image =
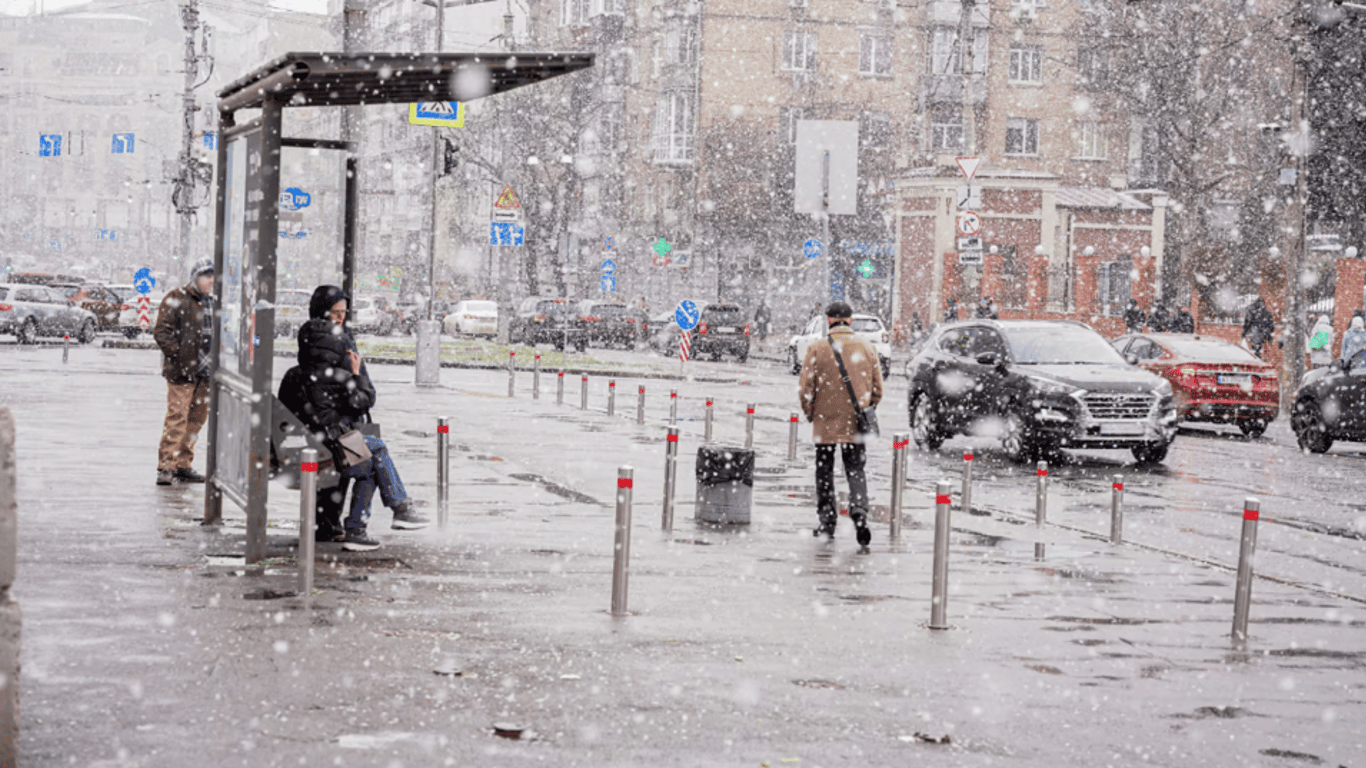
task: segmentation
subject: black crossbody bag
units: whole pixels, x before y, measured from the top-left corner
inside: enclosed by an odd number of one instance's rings
[[[880,436],[876,412],[874,408],[864,409],[859,405],[858,399],[852,387],[851,381],[839,352],[836,348],[832,337],[828,335],[827,338],[839,368],[842,379],[856,411],[857,430],[860,435]]]

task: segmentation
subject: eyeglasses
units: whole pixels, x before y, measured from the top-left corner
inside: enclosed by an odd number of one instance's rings
[[[333,310],[328,312],[328,316],[335,318],[345,318],[347,314],[347,310]]]

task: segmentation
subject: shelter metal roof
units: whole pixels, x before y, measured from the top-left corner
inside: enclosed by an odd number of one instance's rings
[[[289,52],[219,90],[219,111],[227,112],[260,107],[268,97],[287,106],[342,106],[443,101],[468,101],[568,74],[594,65],[594,54],[562,52],[440,53],[386,53]]]
[[[1092,209],[1116,209],[1126,211],[1149,211],[1152,207],[1133,196],[1113,189],[1094,187],[1059,187],[1056,199],[1058,207]]]

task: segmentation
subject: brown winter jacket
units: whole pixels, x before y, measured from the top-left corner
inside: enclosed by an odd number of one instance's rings
[[[199,353],[202,340],[204,315],[199,292],[191,285],[184,285],[168,293],[159,306],[157,323],[153,332],[154,339],[162,354],[162,376],[172,383],[188,383],[196,380]]]
[[[853,443],[862,441],[857,431],[856,411],[842,379],[829,341],[823,340],[811,345],[803,362],[800,379],[800,403],[807,420],[813,423],[813,436],[815,444]],[[848,325],[839,325],[830,330],[830,336],[839,349],[855,393],[864,409],[875,408],[881,400],[882,392],[881,369],[877,353],[871,344],[854,333]]]

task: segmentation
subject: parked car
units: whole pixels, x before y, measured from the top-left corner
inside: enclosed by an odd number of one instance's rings
[[[1337,359],[1329,366],[1307,372],[1292,399],[1291,425],[1301,449],[1316,453],[1323,453],[1329,450],[1335,441],[1366,442],[1366,354],[1358,354],[1351,360]]]
[[[583,352],[587,345],[587,333],[579,319],[574,305],[564,298],[531,297],[524,300],[519,306],[516,314],[511,320],[509,332],[511,342],[533,345],[546,342],[561,350],[571,347]]]
[[[586,328],[590,345],[595,343],[605,346],[620,346],[627,349],[633,349],[638,335],[638,317],[623,303],[619,302],[588,299],[581,302],[578,309],[579,319]]]
[[[297,335],[299,328],[309,320],[309,307],[313,291],[302,289],[281,288],[276,291],[275,327],[277,337],[293,337]]]
[[[1247,436],[1259,437],[1279,411],[1279,380],[1274,366],[1260,360],[1241,347],[1220,339],[1186,334],[1144,333],[1119,337],[1112,345],[1143,368],[1163,377],[1172,385],[1178,419],[1185,421],[1233,423]]]
[[[348,317],[348,326],[357,333],[369,333],[381,335],[388,335],[392,333],[395,321],[393,315],[381,308],[374,297],[357,297],[352,301]]]
[[[58,290],[68,299],[96,315],[99,330],[117,330],[119,323],[119,316],[122,299],[116,294],[97,283],[54,283],[49,286]]]
[[[412,335],[416,333],[417,322],[426,318],[426,304],[410,301],[396,304],[394,310],[397,316],[396,326],[400,332],[406,335]]]
[[[486,300],[465,300],[456,304],[443,322],[443,331],[450,336],[480,335],[492,337],[497,334],[498,322],[498,307],[496,301]]]
[[[880,319],[873,315],[859,313],[853,315],[850,322],[851,328],[855,333],[872,344],[878,355],[883,377],[889,377],[891,368],[891,353],[890,334]],[[793,336],[788,344],[788,357],[790,370],[794,374],[799,374],[807,351],[812,344],[828,336],[829,326],[827,318],[823,316],[816,316],[811,319],[801,333]]]
[[[747,361],[750,345],[750,326],[746,320],[744,311],[738,305],[727,303],[706,304],[702,310],[698,326],[694,329],[690,344],[692,358],[700,359],[705,355],[712,360],[719,360],[723,354],[734,354],[739,362]]]
[[[649,318],[646,324],[648,344],[652,348],[664,355],[677,355],[679,351],[679,340],[680,330],[676,322],[674,313],[670,311],[661,313]]]
[[[136,339],[143,331],[139,321],[138,305],[141,295],[134,290],[126,296],[121,304],[117,330],[130,339]],[[147,294],[149,306],[149,324],[145,330],[149,333],[155,328],[159,312],[160,305],[165,296],[165,292],[159,291],[152,291]]]
[[[94,314],[69,300],[57,289],[34,283],[28,284],[6,283],[0,285],[0,333],[14,334],[20,344],[33,344],[41,336],[54,337],[69,336],[84,344],[94,340],[99,321]]]
[[[954,434],[996,433],[1006,454],[1019,462],[1054,455],[1064,448],[1127,449],[1143,464],[1162,462],[1175,435],[1177,417],[1172,387],[1165,379],[1128,363],[1103,336],[1084,324],[1069,321],[983,320],[948,323],[935,331],[910,366],[908,417],[916,446],[932,450]]]

